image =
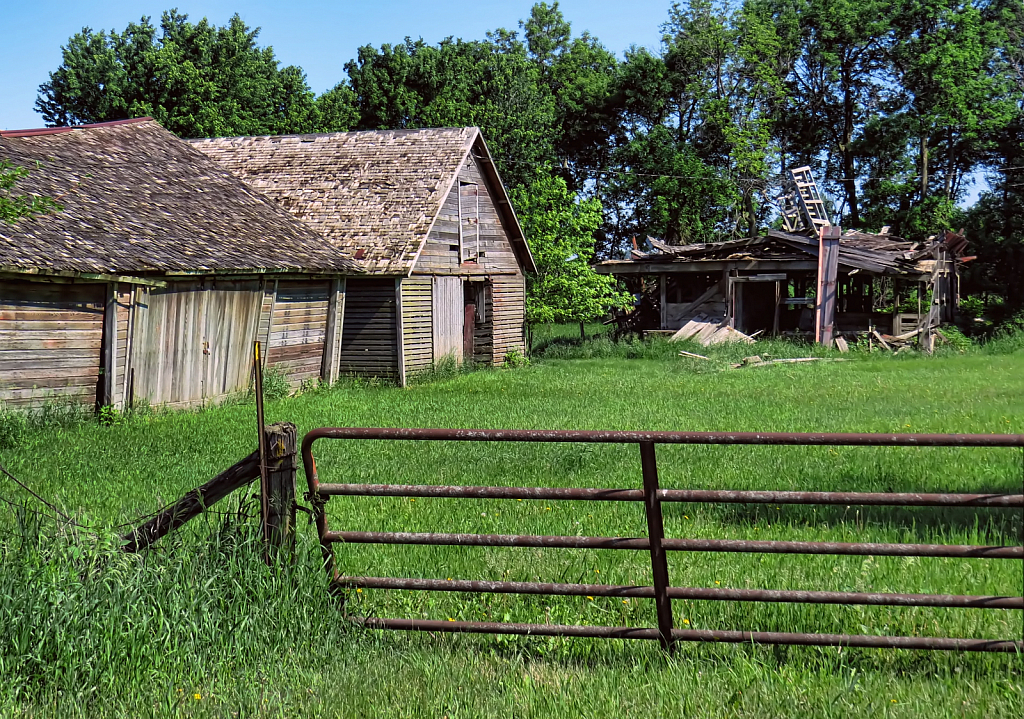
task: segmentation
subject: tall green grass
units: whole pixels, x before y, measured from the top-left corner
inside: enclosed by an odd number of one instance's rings
[[[550,716],[556,712],[573,716],[1017,716],[1023,702],[1020,657],[872,650],[686,645],[670,660],[651,642],[383,633],[352,629],[344,615],[654,626],[650,601],[367,591],[329,598],[312,529],[302,525],[294,566],[269,568],[262,563],[247,490],[142,555],[127,557],[117,552],[112,527],[159,508],[248,453],[255,447],[253,408],[238,404],[199,411],[139,416],[113,428],[90,423],[28,428],[20,448],[0,450],[0,462],[90,529],[50,523],[29,512],[0,511],[0,716]],[[1024,354],[983,352],[938,357],[858,355],[851,362],[727,369],[734,352],[784,353],[785,347],[708,348],[714,361],[687,360],[651,341],[634,354],[564,361],[545,354],[523,369],[450,374],[408,389],[346,385],[267,403],[267,421],[292,420],[302,433],[320,425],[924,432],[1024,432]],[[1007,450],[659,446],[663,487],[888,491],[1022,491],[1021,452]],[[629,446],[322,441],[314,448],[323,481],[618,487],[640,486],[638,450]],[[665,507],[668,536],[1017,545],[1022,532],[1020,511],[970,509],[671,505]],[[673,553],[669,572],[675,585],[1022,595],[1024,582],[1018,561]],[[333,529],[644,536],[643,508],[633,504],[334,497],[327,506]],[[631,552],[352,545],[337,548],[339,567],[350,574],[650,584],[649,556]],[[675,622],[688,627],[1013,638],[1022,634],[1021,612],[942,609],[740,604],[675,601]],[[0,495],[29,502],[7,484]]]

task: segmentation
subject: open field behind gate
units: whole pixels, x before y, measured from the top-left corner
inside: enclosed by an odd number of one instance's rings
[[[2,714],[24,709],[35,715],[130,711],[155,714],[451,716],[650,715],[1013,716],[1022,706],[1020,657],[896,651],[680,645],[675,660],[666,660],[655,644],[573,639],[379,634],[348,630],[327,598],[312,529],[302,525],[295,577],[273,577],[215,514],[146,557],[90,561],[83,571],[58,543],[48,566],[7,548],[0,577],[0,620],[39,641],[0,640]],[[1024,432],[1024,357],[1018,353],[701,373],[678,359],[549,361],[521,370],[476,373],[410,389],[339,389],[268,404],[268,421],[293,420],[301,432],[324,425],[779,431]],[[3,461],[42,493],[107,523],[127,521],[178,495],[252,451],[252,408],[236,406],[108,428],[92,426],[36,433],[22,450],[0,452]],[[945,492],[1021,492],[1021,451],[996,449],[660,446],[658,460],[662,488]],[[322,481],[529,486],[640,487],[636,446],[427,444],[370,442],[329,442],[316,449]],[[665,504],[667,537],[1013,545],[1021,542],[1021,510]],[[672,586],[1021,595],[1024,586],[1020,560],[669,553]],[[327,506],[332,529],[619,536],[646,536],[642,506],[630,503],[334,497]],[[356,575],[649,585],[651,559],[643,552],[339,545],[339,570]],[[1020,611],[673,601],[676,627],[1009,638],[1022,636]],[[348,595],[350,614],[546,623],[656,626],[652,600],[403,592],[365,589]],[[0,515],[0,531],[12,530],[9,515]]]

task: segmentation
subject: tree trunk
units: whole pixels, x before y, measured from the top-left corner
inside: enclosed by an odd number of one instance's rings
[[[748,232],[747,237],[754,238],[757,234],[757,223],[753,200],[753,193],[752,190],[747,192],[744,198],[745,213],[748,221]]]
[[[846,199],[849,210],[849,223],[852,230],[860,227],[858,201],[853,148],[854,120],[855,106],[852,88],[852,81],[847,75],[844,79],[844,120],[842,153],[843,157],[843,171],[844,177],[843,184],[845,189]]]
[[[920,155],[921,177],[921,194],[920,198],[922,202],[927,198],[928,192],[928,136],[922,135],[920,139]]]

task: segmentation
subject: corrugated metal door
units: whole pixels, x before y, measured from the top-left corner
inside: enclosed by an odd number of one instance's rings
[[[433,358],[435,362],[445,357],[454,357],[458,363],[463,360],[465,304],[462,278],[456,277],[434,276],[433,281],[432,301],[433,307]]]

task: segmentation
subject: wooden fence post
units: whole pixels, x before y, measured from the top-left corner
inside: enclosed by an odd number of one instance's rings
[[[264,536],[268,538],[269,547],[290,552],[294,545],[296,517],[297,430],[294,424],[286,422],[273,424],[266,427],[265,436],[267,471],[267,490],[268,508],[264,530]]]

